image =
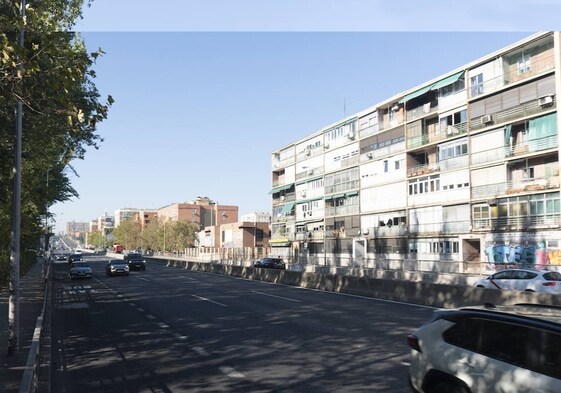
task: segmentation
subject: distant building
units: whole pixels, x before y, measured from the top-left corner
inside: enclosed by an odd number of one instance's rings
[[[264,223],[271,223],[271,213],[269,212],[255,212],[249,214],[243,215],[240,219],[241,222],[245,222]]]
[[[136,220],[139,212],[139,209],[133,208],[122,208],[115,211],[114,226],[117,227],[122,223],[120,222],[131,220]]]
[[[85,222],[79,222],[73,221],[71,222],[67,222],[66,225],[66,234],[74,238],[79,237],[81,233],[84,233],[88,231],[89,227],[89,223]]]
[[[159,219],[166,221],[185,221],[192,222],[198,225],[200,231],[208,226],[215,226],[223,224],[237,222],[238,220],[238,206],[228,205],[220,205],[218,202],[212,201],[207,197],[198,197],[195,201],[179,203],[175,203],[158,209],[157,214]]]

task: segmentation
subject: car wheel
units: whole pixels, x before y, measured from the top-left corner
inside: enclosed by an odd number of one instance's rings
[[[480,288],[486,288],[482,285],[478,285],[475,287]]]
[[[526,289],[525,292],[536,292],[534,290],[530,289]]]
[[[456,383],[448,381],[442,381],[437,383],[431,388],[426,393],[470,393],[469,389]]]
[[[129,273],[128,272],[124,275],[129,276]]]

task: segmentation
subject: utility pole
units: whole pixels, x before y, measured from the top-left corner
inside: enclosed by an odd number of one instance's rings
[[[14,165],[13,171],[14,177],[12,207],[13,205],[12,218],[12,228],[11,239],[10,262],[9,301],[8,314],[8,355],[12,355],[19,352],[19,343],[18,339],[19,331],[19,293],[20,257],[20,240],[21,210],[20,202],[21,200],[21,167],[22,133],[23,104],[21,98],[22,92],[20,89],[16,110],[16,125]],[[18,44],[23,50],[24,44],[24,28],[23,25],[19,35]],[[25,19],[25,14],[26,4],[25,0],[21,0],[21,9],[22,23]],[[19,57],[19,69],[23,71],[23,60]],[[21,79],[19,82],[20,86],[24,83]]]

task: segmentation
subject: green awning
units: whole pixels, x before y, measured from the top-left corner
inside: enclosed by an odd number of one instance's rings
[[[284,205],[281,210],[281,213],[287,213],[291,212],[292,208],[294,207],[295,203],[290,203],[285,205]]]
[[[358,192],[356,191],[352,192],[351,192],[344,194],[348,197],[354,196],[358,195]]]
[[[420,96],[424,94],[433,88],[434,84],[422,88],[410,93],[400,100],[399,103],[401,104],[412,99]]]
[[[335,194],[331,197],[334,199],[341,198],[345,196],[345,193],[341,193],[339,194]]]
[[[270,194],[274,194],[288,189],[292,187],[294,185],[292,184],[287,184],[289,185],[285,185],[274,188],[268,193]]]
[[[433,85],[431,89],[434,90],[447,86],[456,82],[464,73],[464,71],[461,71],[441,80]]]

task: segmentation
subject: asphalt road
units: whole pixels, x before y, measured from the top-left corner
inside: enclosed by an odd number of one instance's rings
[[[409,350],[405,342],[405,336],[430,318],[433,310],[426,307],[304,289],[148,264],[146,271],[133,271],[129,276],[106,277],[104,271],[106,257],[85,256],[94,269],[94,279],[70,280],[66,278],[67,262],[56,262],[53,290],[51,392],[299,392],[409,392],[407,378]]]

